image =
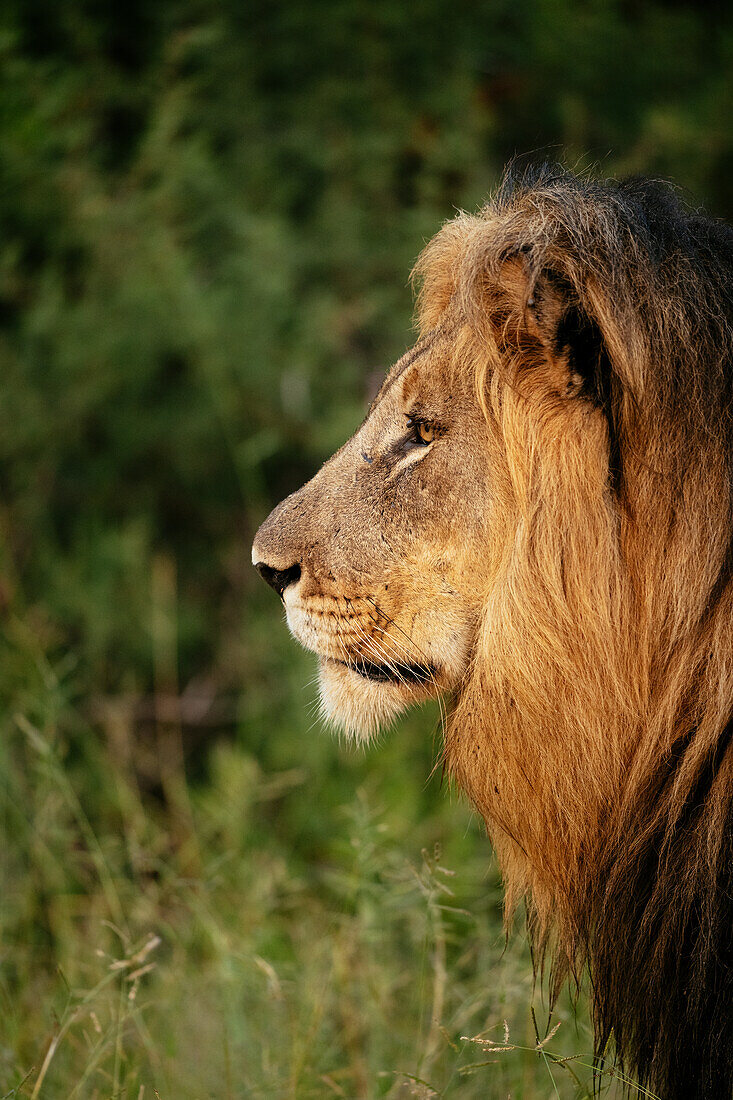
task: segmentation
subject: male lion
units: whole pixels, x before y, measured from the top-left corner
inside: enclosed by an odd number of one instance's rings
[[[665,1100],[731,1097],[733,1077],[733,230],[682,208],[669,187],[655,182],[594,183],[546,168],[504,181],[496,198],[475,216],[461,215],[443,227],[418,260],[420,339],[390,371],[362,426],[310,482],[276,508],[257,533],[252,560],[284,601],[291,632],[319,656],[323,708],[331,720],[362,739],[414,702],[444,692],[451,697],[445,740],[445,762],[487,821],[505,876],[508,912],[524,897],[537,946],[553,953],[553,988],[589,968],[599,1056],[613,1035],[618,1058]]]

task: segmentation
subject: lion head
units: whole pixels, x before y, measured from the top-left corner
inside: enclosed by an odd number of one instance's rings
[[[391,369],[361,428],[310,482],[276,508],[257,533],[252,560],[283,599],[291,632],[318,655],[325,715],[355,736],[366,738],[405,707],[435,694],[448,701],[445,762],[486,820],[502,864],[509,911],[524,898],[539,948],[553,952],[553,985],[590,969],[599,1054],[613,1033],[618,1057],[665,1098],[730,1096],[733,1085],[733,558],[733,233],[726,227],[684,209],[668,186],[652,182],[595,183],[547,169],[505,180],[496,197],[475,216],[461,215],[444,226],[417,262],[419,342]]]

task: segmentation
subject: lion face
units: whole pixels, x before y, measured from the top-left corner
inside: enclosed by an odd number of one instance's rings
[[[392,368],[360,429],[305,486],[281,503],[258,530],[253,547],[253,563],[281,595],[292,635],[319,656],[322,707],[328,720],[355,737],[366,738],[407,706],[458,686],[466,670],[485,590],[487,532],[490,526],[491,495],[486,473],[492,439],[476,398],[472,378],[452,369],[452,342],[444,335],[432,334],[423,339]]]

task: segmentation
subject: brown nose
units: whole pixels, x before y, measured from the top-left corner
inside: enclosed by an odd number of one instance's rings
[[[262,562],[256,562],[255,567],[265,581],[276,590],[278,594],[282,599],[284,591],[289,585],[297,582],[301,575],[301,569],[299,564],[295,564],[288,568],[282,570],[276,569]]]

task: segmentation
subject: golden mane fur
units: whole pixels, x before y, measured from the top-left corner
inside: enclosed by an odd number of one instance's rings
[[[733,1083],[733,665],[733,235],[727,227],[686,211],[668,186],[651,182],[595,183],[547,168],[519,177],[510,175],[485,210],[451,220],[427,247],[418,262],[420,338],[450,340],[450,379],[470,377],[489,438],[492,524],[483,537],[481,605],[472,620],[472,645],[447,724],[444,760],[488,823],[503,868],[509,914],[524,899],[537,945],[552,958],[552,986],[590,970],[599,1056],[613,1033],[620,1060],[666,1100],[730,1096]]]

